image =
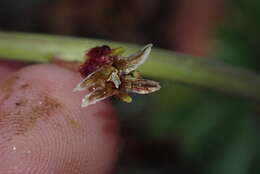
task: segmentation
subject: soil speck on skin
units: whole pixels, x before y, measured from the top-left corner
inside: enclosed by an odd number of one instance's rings
[[[28,89],[30,86],[27,82],[26,84],[21,85],[19,89],[24,90]]]
[[[63,105],[54,98],[51,97],[47,95],[39,95],[36,100],[29,103],[33,103],[28,110],[24,110],[24,107],[20,107],[27,104],[27,99],[24,98],[15,103],[16,106],[15,109],[10,110],[7,112],[0,113],[0,129],[5,127],[6,126],[11,126],[14,133],[12,134],[17,135],[22,135],[24,134],[36,124],[37,120],[41,120],[45,121],[49,119],[51,115],[52,116],[56,114],[52,114],[54,113],[58,110],[62,109]],[[38,99],[42,101],[42,104],[37,103]]]
[[[64,115],[64,119],[65,119],[68,125],[69,126],[73,128],[73,130],[76,130],[74,131],[78,130],[82,130],[83,132],[85,131],[81,128],[80,124],[74,119],[70,117],[72,116],[66,115]]]
[[[25,98],[23,98],[21,99],[16,102],[15,103],[16,106],[24,106],[22,107],[26,106],[27,102],[28,104],[28,100]]]
[[[69,117],[71,116],[68,115],[64,115],[65,120],[69,123],[67,124],[69,124],[74,127],[79,127],[78,123],[76,122],[77,121]]]
[[[31,110],[29,114],[32,115],[33,119],[37,119],[39,118],[45,121],[48,120],[51,115],[53,115],[52,112],[56,112],[58,110],[56,109],[61,109],[63,106],[59,101],[54,98],[51,97],[47,95],[41,95],[39,99],[40,102],[34,102],[37,103],[36,105],[32,106]]]

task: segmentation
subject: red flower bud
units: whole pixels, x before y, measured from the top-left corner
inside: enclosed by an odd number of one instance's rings
[[[110,47],[104,45],[104,46],[97,47],[93,48],[86,53],[86,61],[79,67],[79,71],[84,78],[93,72],[94,72],[105,65],[109,65],[113,63],[113,58],[111,55],[112,51],[110,48]]]

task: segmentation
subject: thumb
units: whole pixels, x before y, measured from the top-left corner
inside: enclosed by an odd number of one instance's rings
[[[9,76],[0,86],[0,169],[0,173],[25,174],[47,174],[83,174],[87,173],[96,174],[105,174],[111,172],[117,159],[118,145],[118,125],[112,107],[107,103],[101,102],[86,108],[81,108],[80,103],[84,93],[71,93],[73,87],[80,81],[80,77],[76,74],[53,65],[33,65],[25,68]]]

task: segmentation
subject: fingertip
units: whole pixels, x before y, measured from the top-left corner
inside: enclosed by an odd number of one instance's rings
[[[107,101],[98,103],[85,108],[80,108],[81,100],[85,93],[84,92],[72,92],[73,88],[82,78],[77,74],[53,65],[33,65],[25,68],[17,72],[14,76],[19,77],[12,85],[12,92],[7,99],[0,95],[0,99],[6,99],[0,109],[0,111],[12,111],[8,116],[22,121],[16,121],[15,124],[21,124],[17,130],[13,139],[17,139],[17,131],[24,136],[23,143],[30,148],[31,153],[27,160],[30,161],[35,158],[42,163],[37,163],[33,160],[34,167],[42,168],[39,172],[54,171],[62,173],[71,173],[73,172],[99,174],[111,172],[117,160],[119,137],[118,124],[113,107]],[[12,129],[17,129],[10,121],[5,124],[11,124]],[[27,137],[33,137],[29,142]],[[35,144],[41,146],[36,148]],[[27,101],[22,103],[18,101]],[[14,113],[19,114],[14,116]],[[52,162],[46,162],[48,160]]]

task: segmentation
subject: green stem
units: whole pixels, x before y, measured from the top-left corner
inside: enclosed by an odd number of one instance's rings
[[[224,92],[230,94],[258,101],[260,101],[260,76],[258,74],[234,67],[229,66],[218,62],[195,58],[191,56],[179,54],[171,51],[155,48],[154,47],[150,59],[145,64],[141,66],[140,70],[144,75],[171,80],[191,85],[199,86]],[[20,33],[0,32],[0,58],[10,59],[40,63],[46,63],[53,57],[57,57],[68,61],[77,60],[82,60],[85,51],[92,47],[105,44],[114,47],[127,47],[127,54],[136,51],[140,46],[116,42],[100,40],[58,36]]]

